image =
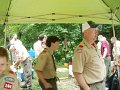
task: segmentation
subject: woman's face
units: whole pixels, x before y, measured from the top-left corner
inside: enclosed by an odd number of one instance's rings
[[[0,74],[1,74],[6,70],[7,66],[8,62],[7,64],[7,58],[5,57],[0,57]]]

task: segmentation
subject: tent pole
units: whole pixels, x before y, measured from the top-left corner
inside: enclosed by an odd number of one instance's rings
[[[114,19],[114,15],[115,14],[111,13],[112,21],[112,27],[113,33],[113,37],[115,37],[115,31],[114,25],[114,21],[113,17]]]
[[[6,31],[7,33],[6,29],[6,25],[5,24],[4,35],[4,48],[6,48],[6,34],[7,36]]]

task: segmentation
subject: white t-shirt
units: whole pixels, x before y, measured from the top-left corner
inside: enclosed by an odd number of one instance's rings
[[[114,43],[113,50],[113,57],[115,57],[115,55],[120,55],[120,41],[117,40],[116,43],[116,47]]]
[[[14,40],[16,39],[12,39],[10,42],[10,44],[15,44],[13,45],[18,44],[22,44],[22,42],[18,39]]]
[[[42,46],[42,43],[39,39],[38,41],[34,43],[33,47],[35,51],[35,57],[37,58],[39,55],[44,49]]]
[[[14,45],[16,49],[15,53],[17,58],[23,59],[21,60],[23,61],[30,57],[28,52],[26,48],[21,44],[18,45],[16,44]]]

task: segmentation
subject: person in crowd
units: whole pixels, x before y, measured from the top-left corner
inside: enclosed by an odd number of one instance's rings
[[[12,70],[10,70],[8,62],[9,58],[9,56],[6,49],[2,47],[0,47],[0,90],[20,90],[20,88],[18,82],[17,77]]]
[[[17,38],[17,34],[13,34],[11,41],[10,39],[10,44],[22,44],[22,42]]]
[[[16,72],[17,71],[15,67],[18,67],[21,63],[21,65],[23,69],[25,80],[25,85],[20,87],[26,87],[27,89],[28,90],[32,90],[32,65],[29,54],[27,51],[27,50],[24,45],[20,44],[14,44],[16,45],[11,45],[10,47],[10,51],[14,52],[17,58],[17,59],[13,65],[11,66],[10,66],[12,70]]]
[[[99,26],[92,21],[88,21],[83,24],[82,25],[82,31],[84,35],[84,37],[82,41],[76,48],[74,51],[73,56],[73,72],[75,77],[77,81],[79,86],[80,86],[81,90],[105,90],[105,79],[104,81],[106,74],[106,69],[104,61],[101,55],[99,50],[98,49],[96,43],[95,45],[95,41],[98,35],[98,30],[97,26]]]
[[[113,55],[114,61],[115,63],[113,63],[119,67],[117,69],[118,69],[119,73],[118,73],[119,75],[118,75],[118,80],[119,80],[119,89],[118,90],[120,90],[120,41],[119,40],[118,41],[116,37],[113,37],[111,38],[111,42],[113,44],[112,55]],[[113,67],[113,70],[114,70],[114,67]],[[114,66],[114,65],[113,66]]]
[[[46,46],[45,44],[46,42],[47,36],[45,35],[39,35],[38,39],[39,40],[35,42],[33,46],[33,48],[35,52],[35,58],[37,58],[42,51],[43,51]]]
[[[101,35],[102,36],[100,40],[101,42],[101,49],[100,47],[102,57],[104,60],[106,67],[106,81],[111,75],[111,54],[110,45],[106,38],[107,37],[105,37]]]
[[[119,39],[118,41],[116,37],[112,37],[111,40],[112,45],[113,44],[112,54],[115,60],[116,55],[118,57],[120,54],[120,43]]]
[[[102,45],[101,41],[103,36],[102,35],[98,35],[98,41],[97,46],[101,53],[101,43]]]
[[[10,42],[8,46],[10,47],[10,45],[21,44],[23,43],[18,39],[17,34],[13,34],[12,39],[11,38]],[[14,52],[11,52],[11,58],[13,64],[16,60],[16,56]]]
[[[59,41],[58,37],[54,36],[49,36],[46,41],[46,45],[47,47],[42,51],[43,52],[39,54],[38,59],[35,66],[35,70],[39,79],[39,85],[41,86],[42,90],[58,90],[57,88],[56,79],[57,81],[56,74],[56,67],[53,54],[55,50],[56,51],[59,47]]]

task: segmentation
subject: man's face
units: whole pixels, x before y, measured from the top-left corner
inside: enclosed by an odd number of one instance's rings
[[[10,52],[11,51],[15,52],[16,50],[15,46],[11,46],[10,48]]]
[[[17,39],[17,35],[16,34],[12,37],[15,39]]]
[[[98,28],[90,28],[90,30],[88,30],[88,38],[92,40],[93,41],[95,41],[97,39],[98,33]]]
[[[7,58],[5,57],[0,57],[0,74],[1,74],[6,70],[7,66]]]
[[[54,48],[54,50],[57,50],[59,47],[59,42],[54,42],[56,43],[52,43],[52,44]]]
[[[44,35],[43,42],[46,43],[47,37],[48,36]]]

